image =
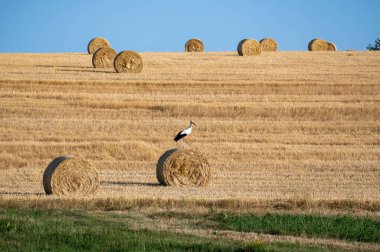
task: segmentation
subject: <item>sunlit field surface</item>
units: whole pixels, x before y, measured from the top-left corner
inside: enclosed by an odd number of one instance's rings
[[[134,230],[167,231],[205,237],[222,237],[250,244],[252,240],[268,242],[288,242],[347,249],[380,249],[378,241],[380,208],[380,54],[376,52],[266,52],[257,57],[239,57],[233,52],[203,53],[142,53],[144,68],[142,74],[118,74],[112,69],[94,69],[91,63],[91,56],[86,54],[0,54],[0,208],[70,209],[74,211],[87,211],[85,217],[99,210],[128,210],[125,214],[138,221],[131,224]],[[206,156],[212,169],[211,185],[204,187],[161,187],[156,177],[156,164],[160,156],[169,149],[185,146],[172,140],[175,135],[187,126],[191,118],[197,125],[188,139],[188,147],[194,148]],[[101,182],[99,193],[91,196],[77,197],[45,196],[42,184],[42,175],[48,164],[56,157],[65,154],[79,156],[92,162],[99,171]],[[308,221],[327,224],[325,231],[304,230],[280,229],[278,221],[291,216],[275,217],[273,227],[257,229],[257,224],[241,228],[239,223],[259,223],[264,213],[293,214],[299,216],[287,223],[292,227]],[[12,230],[22,233],[24,229],[16,228],[23,223],[16,213],[2,211],[0,229],[9,235],[0,242],[1,247],[10,248],[6,241],[21,239]],[[257,214],[249,217],[233,217],[218,215],[214,211]],[[344,230],[363,230],[360,223],[371,220],[373,227],[363,224],[368,230],[350,234]],[[313,215],[330,216],[343,214],[354,217],[332,217],[326,220]],[[336,224],[348,222],[340,229]],[[329,225],[336,227],[336,231],[329,229]],[[101,216],[108,222],[111,217]],[[164,245],[163,249],[169,249],[171,245]],[[305,251],[305,246],[297,249]]]
[[[114,69],[94,69],[91,64],[91,56],[83,54],[0,54],[0,61],[0,150],[0,194],[5,198],[43,198],[42,175],[45,168],[54,157],[64,154],[78,155],[92,161],[101,173],[101,189],[97,197],[111,197],[115,196],[160,199],[230,200],[234,201],[279,200],[365,201],[380,204],[380,54],[371,52],[288,52],[264,53],[258,57],[239,57],[234,53],[221,53],[142,53],[144,69],[142,74],[116,74]],[[155,173],[156,162],[164,151],[182,145],[174,142],[173,138],[179,130],[186,127],[192,118],[198,125],[188,140],[190,147],[195,148],[206,156],[212,168],[211,185],[205,188],[171,187],[159,186]]]

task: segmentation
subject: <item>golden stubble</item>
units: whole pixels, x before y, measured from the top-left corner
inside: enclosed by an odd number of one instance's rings
[[[106,198],[111,196],[128,198],[145,197],[152,199],[188,200],[226,200],[238,208],[245,202],[261,200],[278,201],[297,200],[331,202],[353,202],[370,205],[379,203],[380,182],[380,58],[378,52],[264,52],[258,57],[240,57],[230,52],[193,54],[179,53],[141,53],[145,69],[139,74],[116,74],[113,69],[94,69],[91,64],[91,54],[0,54],[0,63],[0,195],[16,200],[20,197],[43,197],[42,176],[44,169],[54,157],[67,154],[77,155],[92,161],[100,172],[101,190],[95,197]],[[187,126],[191,118],[198,124],[187,142],[208,158],[213,175],[208,188],[159,186],[155,169],[158,158],[164,151],[178,146],[172,139],[179,130]]]

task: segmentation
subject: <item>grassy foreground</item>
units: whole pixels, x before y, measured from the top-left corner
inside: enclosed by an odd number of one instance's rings
[[[27,249],[31,251],[101,251],[327,251],[327,247],[316,247],[295,243],[295,244],[275,242],[271,243],[259,242],[241,242],[224,239],[210,239],[203,237],[165,232],[161,232],[145,230],[134,230],[124,218],[134,218],[130,216],[106,212],[99,213],[95,215],[83,212],[63,211],[28,210],[1,209],[0,214],[0,251],[21,251]]]
[[[256,215],[239,215],[217,214],[213,218],[218,224],[221,229],[233,230],[243,232],[257,232],[278,235],[287,235],[315,237],[331,238],[363,242],[380,242],[380,221],[368,218],[359,218],[346,215],[336,216],[329,216],[282,214],[266,214],[262,216]]]

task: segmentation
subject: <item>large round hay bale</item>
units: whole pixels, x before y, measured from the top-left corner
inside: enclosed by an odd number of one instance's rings
[[[98,173],[95,167],[89,162],[78,157],[68,156],[61,156],[54,159],[47,167],[43,175],[43,185],[44,189],[47,194],[62,195],[87,195],[95,193],[98,190],[100,182]]]
[[[308,50],[311,51],[327,51],[328,49],[328,44],[325,40],[321,39],[314,39],[310,41],[308,45]]]
[[[167,151],[159,158],[156,169],[156,173],[158,181],[162,185],[169,186],[184,185],[205,186],[209,183],[211,175],[209,163],[203,155],[196,151],[191,149],[186,149],[183,148],[179,149],[172,149]]]
[[[265,38],[261,40],[260,39],[261,48],[262,46],[262,51],[277,51],[277,47],[278,47],[277,43],[274,39],[270,38]]]
[[[122,51],[115,57],[114,62],[114,66],[115,70],[119,73],[125,72],[126,73],[138,73],[142,72],[143,64],[141,56],[137,53],[133,51]]]
[[[330,42],[327,42],[328,46],[328,51],[337,51],[337,48],[335,44]]]
[[[96,51],[93,55],[92,59],[92,63],[95,68],[109,68],[113,67],[114,61],[114,59],[117,54],[117,53],[114,49],[110,48],[100,48],[100,49]]]
[[[106,47],[110,47],[110,46],[109,42],[105,39],[101,37],[97,37],[97,38],[92,39],[89,43],[87,47],[88,53],[91,54],[95,53],[98,49]]]
[[[199,39],[194,38],[187,41],[185,45],[185,52],[202,52],[204,51],[204,47],[203,42]]]
[[[242,56],[242,50],[241,52],[242,46],[242,44],[248,39],[245,39],[241,40],[238,44],[237,49],[238,55]]]
[[[260,55],[262,50],[261,44],[256,40],[252,39],[243,39],[243,40],[239,42],[237,50],[239,55],[242,56],[251,56]]]

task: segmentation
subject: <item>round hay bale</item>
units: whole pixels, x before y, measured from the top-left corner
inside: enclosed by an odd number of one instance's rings
[[[274,39],[270,38],[265,38],[261,40],[260,39],[261,48],[262,46],[262,51],[277,51],[277,47],[278,47],[277,43]]]
[[[106,39],[99,37],[92,39],[89,43],[87,47],[88,53],[91,54],[95,53],[98,49],[106,47],[110,47],[110,46],[109,42]]]
[[[159,159],[156,168],[156,173],[158,181],[161,185],[170,186],[183,185],[204,186],[208,185],[211,176],[210,167],[208,162],[204,156],[196,151],[191,149],[182,149],[172,149],[165,152]]]
[[[308,50],[311,51],[327,51],[328,49],[328,44],[325,40],[321,39],[314,39],[310,41],[308,45]]]
[[[185,52],[202,52],[204,51],[204,47],[203,42],[199,39],[191,39],[187,41],[185,45]]]
[[[115,70],[119,73],[123,72],[128,73],[139,73],[142,71],[143,65],[142,59],[140,55],[137,53],[133,51],[122,51],[115,57],[114,62],[114,66]]]
[[[337,51],[337,48],[335,44],[330,42],[327,42],[328,46],[328,51]]]
[[[95,68],[109,68],[113,67],[114,59],[117,54],[117,53],[114,49],[110,48],[100,48],[100,49],[96,51],[93,55],[92,59],[92,63]]]
[[[244,39],[240,41],[237,47],[238,55],[242,56],[242,50],[241,52],[242,46],[242,44],[248,39]]]
[[[69,156],[61,156],[54,159],[45,170],[43,177],[43,186],[46,194],[63,195],[87,195],[95,193],[98,190],[100,182],[98,173],[95,167],[89,162],[77,157]]]
[[[252,39],[243,39],[243,40],[239,42],[237,50],[239,55],[242,56],[251,56],[260,55],[262,50],[261,44],[256,40]]]

